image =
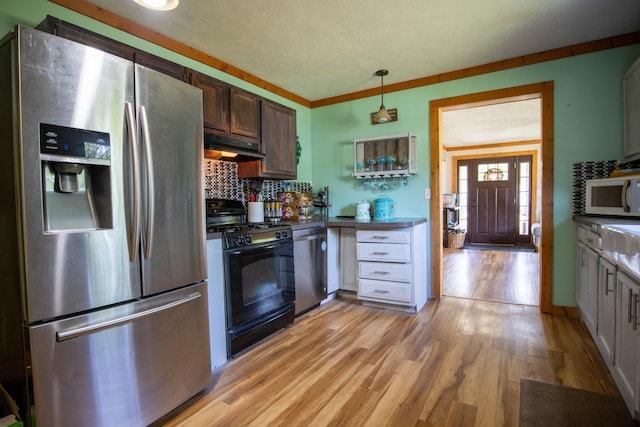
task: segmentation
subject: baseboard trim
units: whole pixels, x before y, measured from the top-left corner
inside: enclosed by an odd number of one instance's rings
[[[579,317],[579,313],[577,308],[576,307],[554,306],[552,308],[552,314],[555,315],[570,317]]]

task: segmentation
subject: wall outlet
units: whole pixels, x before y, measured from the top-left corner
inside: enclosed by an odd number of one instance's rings
[[[432,199],[431,198],[431,193],[430,188],[425,188],[424,193],[424,198],[428,200]]]

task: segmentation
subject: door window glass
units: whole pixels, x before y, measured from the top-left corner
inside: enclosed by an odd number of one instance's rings
[[[460,165],[458,169],[458,197],[459,215],[458,222],[461,229],[467,230],[468,218],[468,195],[469,187],[468,165]]]
[[[530,214],[530,190],[531,186],[530,175],[530,163],[527,161],[519,163],[519,187],[518,191],[519,195],[519,212],[518,216],[519,226],[519,234],[522,236],[529,234]]]
[[[509,163],[490,163],[488,164],[478,164],[478,182],[493,181],[507,181],[509,177]]]

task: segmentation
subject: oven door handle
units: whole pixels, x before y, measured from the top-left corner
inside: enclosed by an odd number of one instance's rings
[[[288,240],[285,244],[281,242],[279,243],[259,244],[255,245],[241,248],[236,250],[227,250],[227,255],[239,255],[250,251],[259,250],[270,250],[292,243]]]

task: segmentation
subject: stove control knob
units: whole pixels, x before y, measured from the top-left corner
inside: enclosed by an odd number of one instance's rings
[[[252,243],[252,237],[250,235],[246,235],[248,236],[245,236],[244,240],[247,245]]]
[[[278,231],[275,232],[275,237],[278,239],[282,238],[281,237],[281,233]]]
[[[287,238],[288,236],[288,235],[287,231],[282,231],[282,236],[283,238]]]
[[[237,237],[235,237],[234,241],[237,247],[238,246],[242,246],[244,242],[241,236]]]

